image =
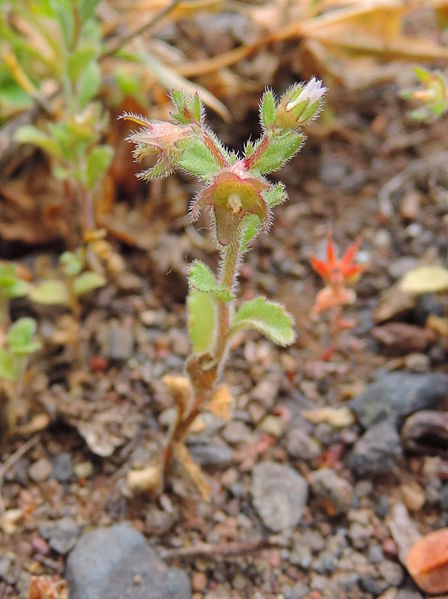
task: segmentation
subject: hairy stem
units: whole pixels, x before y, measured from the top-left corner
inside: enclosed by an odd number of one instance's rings
[[[265,132],[254,152],[247,158],[245,160],[245,166],[248,170],[250,168],[258,161],[268,148],[270,144],[269,134]]]
[[[238,271],[240,261],[242,230],[242,225],[239,225],[232,240],[221,253],[221,273],[220,282],[222,287],[232,290],[237,279]],[[227,334],[229,330],[231,313],[233,302],[223,302],[217,299],[217,329],[215,351],[215,356],[218,363],[221,366],[225,358],[227,341]]]

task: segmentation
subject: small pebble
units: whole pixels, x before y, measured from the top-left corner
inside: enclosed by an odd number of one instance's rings
[[[31,479],[35,482],[42,482],[48,479],[52,471],[52,465],[50,461],[46,458],[40,458],[30,466],[29,471],[29,475]]]
[[[78,479],[86,479],[92,476],[94,472],[94,468],[92,463],[88,461],[83,461],[74,465],[73,469],[75,474]]]
[[[52,471],[52,475],[58,482],[62,483],[66,483],[72,478],[73,474],[73,469],[72,465],[71,456],[69,452],[64,452],[57,455],[53,460]]]
[[[279,417],[271,415],[267,415],[260,423],[258,429],[276,438],[280,437],[282,434],[284,429],[284,425],[283,421]]]

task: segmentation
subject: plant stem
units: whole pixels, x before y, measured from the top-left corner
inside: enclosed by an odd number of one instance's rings
[[[221,253],[221,270],[220,283],[222,287],[232,290],[236,282],[240,260],[242,233],[242,225],[239,225],[232,240]],[[227,335],[230,325],[230,320],[233,302],[223,302],[217,299],[217,323],[216,342],[214,354],[220,368],[225,358],[227,341]]]

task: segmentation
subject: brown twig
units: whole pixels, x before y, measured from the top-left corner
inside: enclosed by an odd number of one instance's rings
[[[27,452],[37,444],[40,439],[41,435],[37,434],[27,441],[12,454],[0,467],[0,518],[4,512],[4,506],[2,497],[1,493],[4,481],[4,478],[9,469],[15,465]]]
[[[248,541],[234,542],[215,544],[201,543],[194,546],[163,550],[160,552],[162,559],[186,558],[209,557],[217,556],[224,557],[229,557],[242,555],[270,548],[277,548],[280,546],[268,539],[259,539],[255,541]]]

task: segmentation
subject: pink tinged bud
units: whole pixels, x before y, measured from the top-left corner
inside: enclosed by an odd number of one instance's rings
[[[261,194],[269,188],[269,184],[263,178],[251,176],[244,168],[240,162],[218,173],[211,184],[201,191],[193,203],[191,212],[193,220],[197,219],[201,210],[205,207],[209,206],[213,208],[216,222],[216,231],[218,240],[221,245],[228,245],[231,241],[236,229],[246,214],[254,214],[258,217],[263,228],[267,228],[269,224],[270,214],[268,205]]]
[[[156,176],[165,176],[173,171],[179,154],[179,150],[177,146],[178,142],[192,134],[192,127],[189,125],[177,125],[169,122],[159,121],[150,121],[144,118],[131,114],[124,114],[121,118],[135,122],[145,127],[136,132],[132,133],[127,137],[127,141],[134,143],[136,147],[133,152],[134,159],[138,162],[142,161],[144,157],[151,156],[157,156],[156,164],[151,168],[146,170],[139,174],[140,177],[149,179]]]

